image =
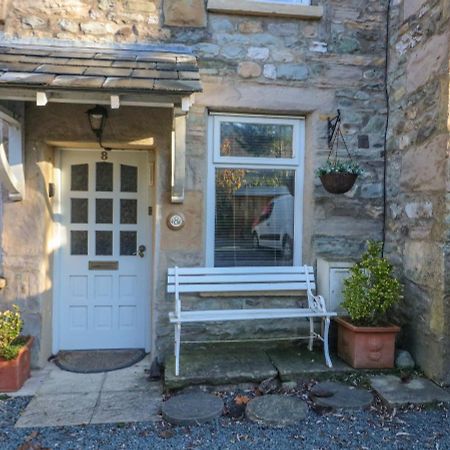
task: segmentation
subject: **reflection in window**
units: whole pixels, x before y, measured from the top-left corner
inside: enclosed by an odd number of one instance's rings
[[[84,224],[88,223],[88,199],[78,198],[71,198],[71,224]]]
[[[103,256],[112,255],[113,241],[113,235],[112,231],[96,231],[95,236],[96,234],[96,255]]]
[[[293,158],[293,126],[285,124],[255,123],[239,122],[221,122],[220,137],[221,135],[220,150],[220,156],[243,157],[289,158]]]
[[[294,198],[295,170],[276,169],[252,169],[222,168],[216,170],[215,252],[215,266],[268,266],[293,265],[294,221]]]
[[[71,251],[71,255],[88,255],[88,231],[71,231],[70,234],[71,241],[70,244]]]
[[[78,165],[71,165],[71,191],[88,191],[88,164],[82,164]]]
[[[96,224],[113,224],[113,199],[96,199]]]
[[[113,164],[106,162],[97,162],[96,165],[96,191],[100,191],[107,192],[113,191]]]

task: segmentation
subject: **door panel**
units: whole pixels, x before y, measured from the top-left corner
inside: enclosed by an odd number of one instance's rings
[[[60,349],[144,348],[149,331],[148,307],[150,302],[150,218],[147,213],[149,205],[149,168],[147,152],[117,151],[108,152],[108,161],[101,161],[97,151],[62,151],[61,232],[61,260],[59,298],[58,297]],[[145,245],[146,251],[141,254],[137,248]]]

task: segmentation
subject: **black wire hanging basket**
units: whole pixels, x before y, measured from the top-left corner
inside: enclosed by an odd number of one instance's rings
[[[318,175],[325,190],[330,193],[335,194],[343,194],[351,190],[355,183],[357,178],[362,172],[361,168],[353,159],[348,148],[341,131],[341,115],[339,109],[336,117],[328,120],[328,145],[330,150],[326,164],[318,169]],[[347,158],[344,160],[338,158],[339,144],[340,140],[347,153]]]

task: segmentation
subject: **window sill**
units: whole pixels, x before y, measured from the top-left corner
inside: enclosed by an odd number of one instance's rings
[[[207,7],[208,11],[229,14],[248,15],[271,16],[291,17],[312,20],[318,20],[322,18],[323,14],[323,6],[317,6],[273,3],[263,1],[247,0],[208,0]]]

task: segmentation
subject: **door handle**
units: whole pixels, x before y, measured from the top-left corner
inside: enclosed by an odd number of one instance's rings
[[[144,245],[140,245],[138,248],[138,255],[142,258],[144,257],[146,249],[146,246]]]

